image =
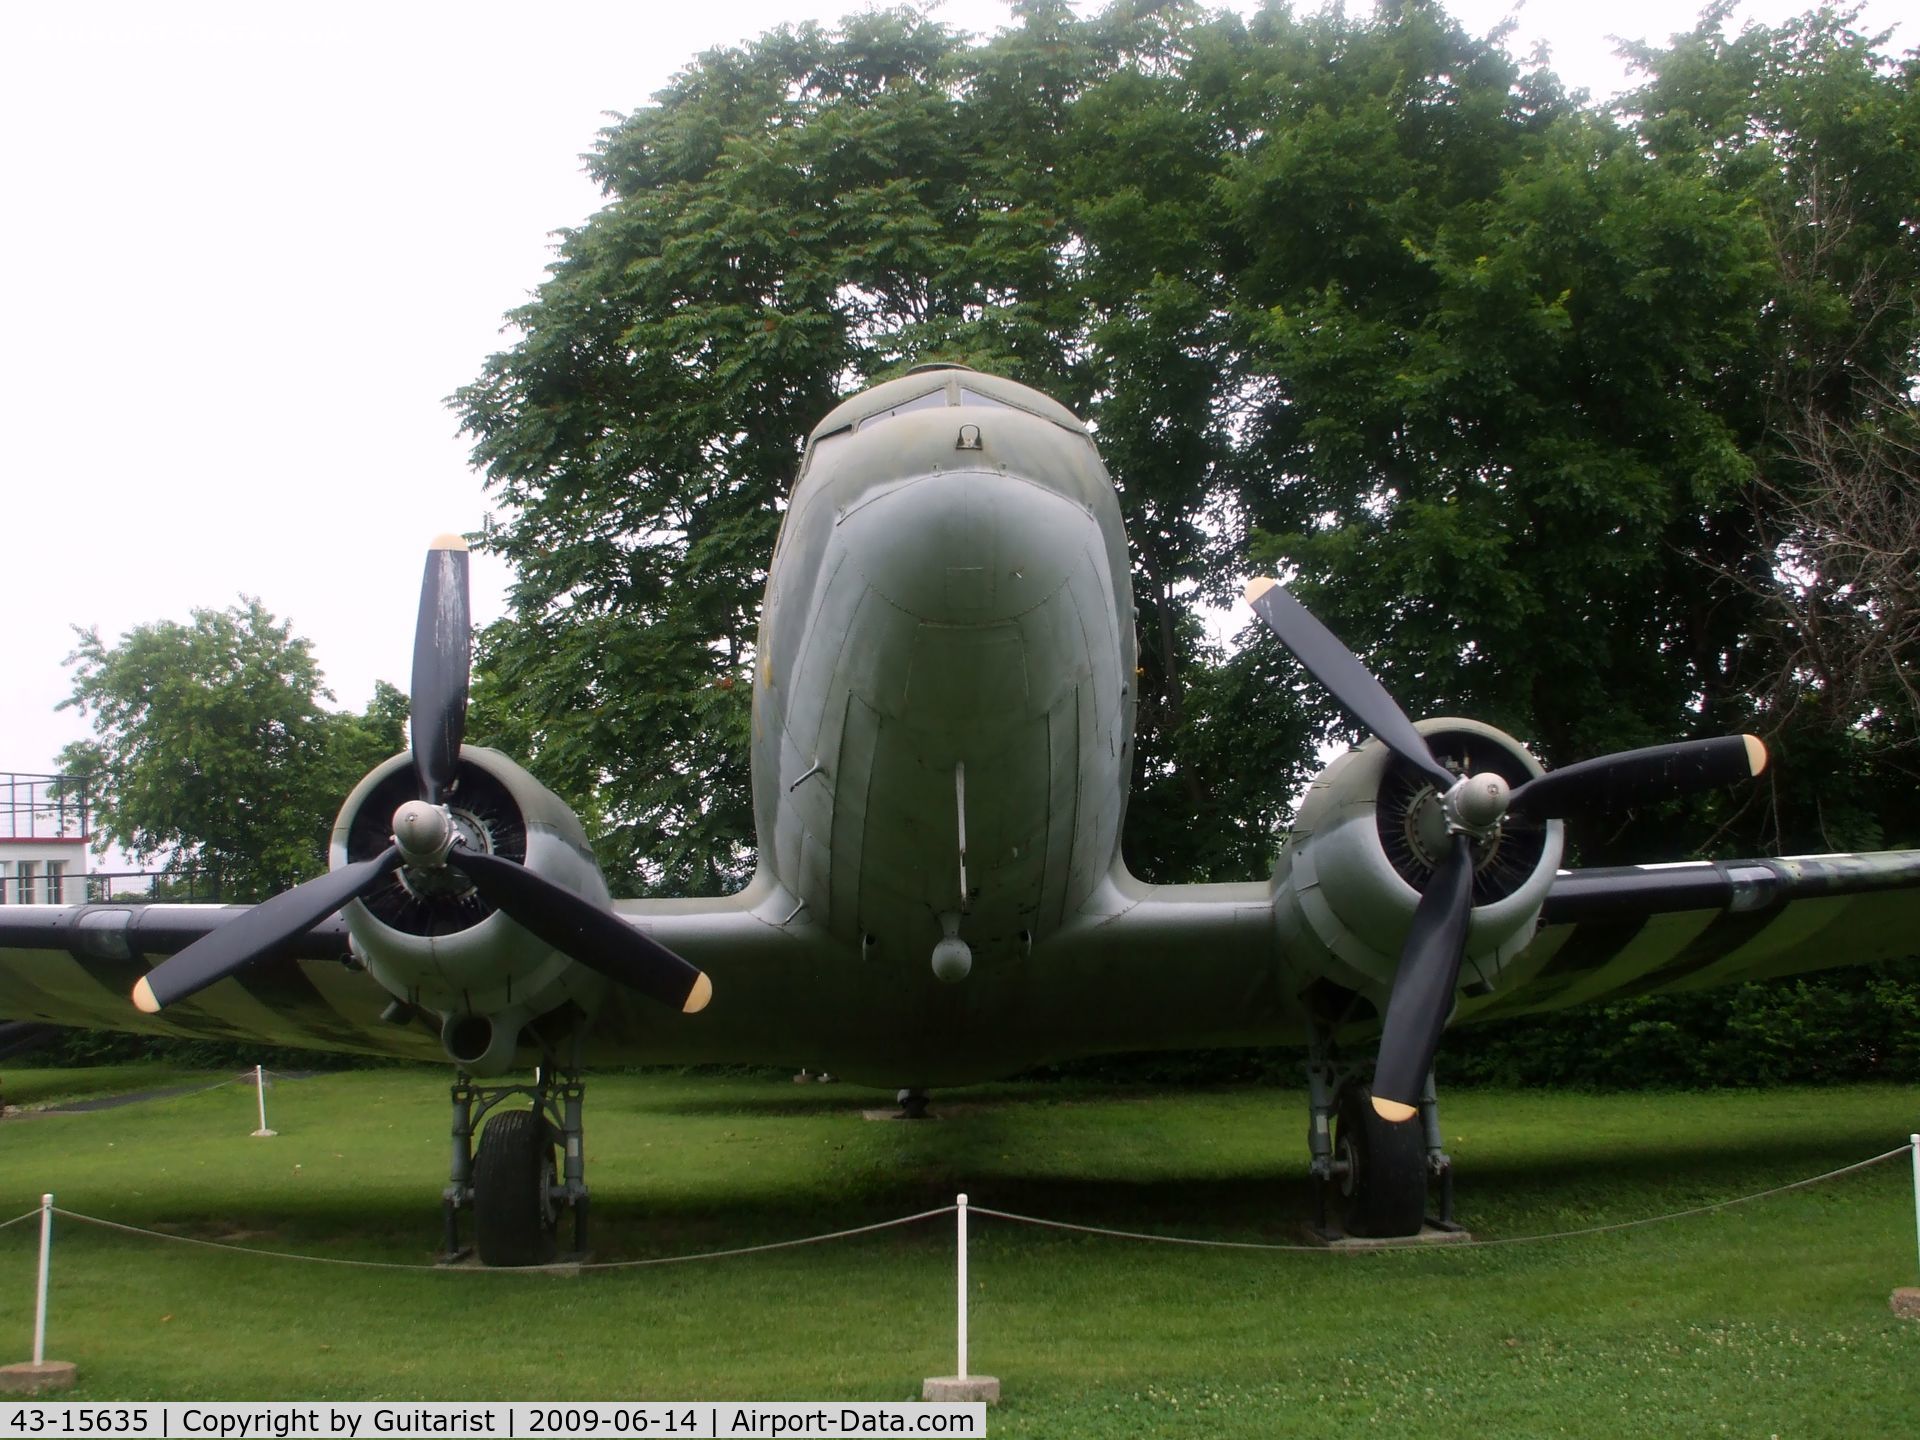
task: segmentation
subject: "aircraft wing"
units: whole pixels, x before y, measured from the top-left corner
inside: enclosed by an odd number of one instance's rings
[[[1462,997],[1455,1025],[1669,990],[1688,990],[1901,956],[1920,949],[1920,850],[1561,871],[1548,891],[1538,931],[1489,992]],[[296,938],[286,951],[151,1017],[135,1011],[128,993],[153,964],[244,911],[240,906],[94,904],[82,906],[0,906],[0,1018],[430,1060],[445,1058],[431,1024],[384,1020],[390,996],[353,960],[344,921],[335,915]],[[1274,1043],[1295,1038],[1302,1018],[1272,961],[1272,902],[1265,884],[1149,887],[1128,878],[1047,945],[1044,963],[1026,967],[998,1020],[1007,1049],[1031,1058],[1115,1049]],[[613,991],[591,1031],[592,1058],[684,1062],[797,1053],[795,1015],[833,1013],[817,997],[838,982],[880,983],[828,962],[831,946],[805,922],[792,923],[785,897],[751,891],[715,901],[618,901],[617,914],[705,968],[728,1001],[692,1026]],[[1087,997],[1125,994],[1129,1005],[1088,1004]]]
[[[1455,1024],[1660,992],[1695,990],[1849,964],[1896,958],[1920,951],[1920,850],[1602,868],[1559,872],[1547,894],[1539,930],[1492,994],[1462,999]]]
[[[333,915],[291,941],[280,956],[265,961],[156,1017],[142,1014],[131,1004],[131,988],[153,965],[248,910],[248,906],[102,903],[73,906],[0,905],[0,1016],[16,1021],[277,1045],[337,1052],[438,1057],[440,1047],[425,1026],[397,1027],[379,1019],[390,997],[352,962],[344,919]]]
[[[339,914],[324,919],[270,956],[152,1016],[135,1009],[130,991],[155,964],[251,909],[245,905],[105,904],[69,905],[0,905],[0,1020],[443,1061],[445,1056],[432,1018],[383,1018],[393,997],[362,969],[351,949],[347,924]],[[793,901],[762,883],[738,895],[711,900],[618,901],[614,911],[629,924],[691,958],[715,975],[729,1002],[698,1027],[612,986],[588,1034],[588,1058],[609,1063],[644,1058],[664,1062],[763,1058],[794,1047],[787,1037],[796,1004],[803,1004],[822,948],[811,926],[781,924]]]

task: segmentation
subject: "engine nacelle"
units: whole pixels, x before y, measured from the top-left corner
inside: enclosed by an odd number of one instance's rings
[[[1451,843],[1434,785],[1374,739],[1334,761],[1314,780],[1299,810],[1273,876],[1274,902],[1285,955],[1295,964],[1302,987],[1317,974],[1369,997],[1382,1009],[1398,966],[1400,950],[1424,887]],[[1561,822],[1523,823],[1509,816],[1490,840],[1475,842],[1474,906],[1461,973],[1462,986],[1489,985],[1533,937],[1541,907],[1560,862],[1564,837]],[[1447,718],[1417,724],[1438,759],[1462,773],[1495,772],[1515,788],[1543,770],[1511,736],[1477,721]]]
[[[448,1056],[475,1075],[495,1075],[513,1066],[522,1029],[529,1021],[571,1002],[588,1013],[598,1006],[608,981],[567,957],[482,901],[465,877],[451,868],[430,874],[403,866],[390,873],[378,888],[343,909],[355,950],[376,980],[398,999],[439,1016]],[[566,804],[503,753],[470,744],[461,749],[457,780],[446,796],[456,830],[464,845],[521,862],[540,876],[603,906],[611,900],[579,820]],[[372,770],[347,798],[332,831],[330,862],[333,867],[374,857],[392,843],[393,816],[400,805],[418,797],[419,785],[409,756],[402,753]]]

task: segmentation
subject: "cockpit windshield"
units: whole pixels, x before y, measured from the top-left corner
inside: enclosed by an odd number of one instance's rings
[[[943,407],[948,404],[946,386],[942,387],[864,417],[858,422],[857,429],[863,429],[909,411]]]
[[[1004,401],[962,385],[958,388],[959,404],[963,406],[973,406],[1006,409],[1017,409]]]

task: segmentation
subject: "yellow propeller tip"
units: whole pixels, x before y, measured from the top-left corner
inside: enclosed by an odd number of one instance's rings
[[[713,986],[708,976],[703,971],[698,976],[683,1005],[683,1013],[690,1014],[696,1013],[705,1008],[712,998]]]
[[[1766,746],[1760,738],[1750,733],[1743,736],[1751,775],[1757,777],[1765,770],[1769,758]]]
[[[1371,1099],[1372,1107],[1378,1116],[1389,1123],[1400,1123],[1412,1118],[1417,1112],[1416,1107],[1374,1095]]]
[[[466,552],[470,547],[463,536],[455,533],[443,533],[435,538],[429,548],[435,551],[447,551]]]
[[[1249,605],[1256,603],[1261,596],[1278,584],[1277,579],[1270,577],[1256,577],[1247,583],[1244,590],[1245,598]]]
[[[162,1007],[154,994],[148,978],[142,977],[133,987],[132,998],[135,1005],[141,1012],[148,1014],[157,1014]]]

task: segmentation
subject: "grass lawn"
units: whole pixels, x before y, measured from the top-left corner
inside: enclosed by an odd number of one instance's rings
[[[1920,1326],[1890,1316],[1889,1289],[1917,1281],[1911,1167],[1899,1159],[1828,1185],[1700,1219],[1548,1245],[1358,1255],[1257,1253],[1137,1244],[976,1219],[973,1232],[972,1369],[1001,1377],[1006,1398],[989,1419],[994,1436],[1263,1436],[1378,1431],[1439,1436],[1898,1435],[1920,1425]],[[953,1367],[952,1218],[763,1256],[563,1278],[511,1273],[358,1270],[229,1254],[59,1222],[48,1354],[80,1364],[79,1398],[905,1399]],[[1162,1094],[1070,1084],[988,1087],[936,1098],[934,1124],[866,1123],[875,1092],[735,1078],[594,1077],[586,1119],[598,1261],[666,1255],[814,1234],[946,1204],[963,1188],[977,1204],[1081,1223],[1207,1237],[1292,1242],[1307,1213],[1303,1094],[1245,1088]],[[385,1068],[282,1083],[268,1093],[276,1140],[255,1140],[252,1091],[236,1086],[85,1114],[27,1116],[0,1123],[0,1220],[30,1209],[44,1189],[70,1210],[180,1234],[337,1257],[424,1263],[437,1242],[448,1122],[443,1074]],[[1920,1126],[1920,1091],[1858,1088],[1606,1097],[1458,1090],[1443,1103],[1465,1224],[1490,1239],[1656,1214],[1811,1175],[1891,1148]],[[36,1226],[0,1231],[0,1353],[0,1361],[27,1357]],[[6,1070],[8,1097],[84,1091],[90,1077]]]

